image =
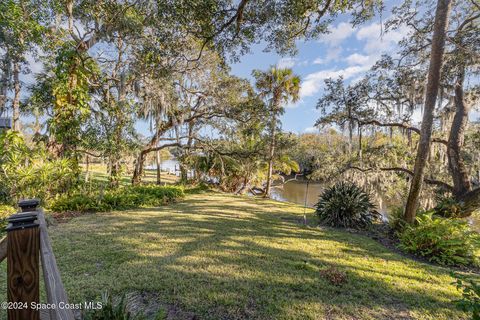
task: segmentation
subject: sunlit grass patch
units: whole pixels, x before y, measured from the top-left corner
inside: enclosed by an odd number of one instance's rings
[[[466,319],[467,315],[456,310],[452,300],[459,298],[448,269],[413,261],[390,251],[370,238],[337,230],[302,226],[301,220],[289,219],[303,216],[304,209],[300,206],[262,199],[218,193],[188,194],[185,200],[165,207],[102,213],[74,218],[68,223],[52,227],[50,231],[58,263],[71,301],[76,302],[91,298],[107,289],[118,295],[134,292],[145,292],[158,298],[158,305],[205,319]],[[332,268],[345,277],[340,285],[331,282],[324,274]],[[0,275],[0,300],[6,298],[4,263]],[[308,218],[314,219],[313,210],[307,210]]]

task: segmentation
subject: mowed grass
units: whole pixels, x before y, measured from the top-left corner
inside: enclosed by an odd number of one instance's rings
[[[107,172],[107,166],[103,164],[90,164],[89,169],[89,174],[91,180],[103,183],[107,183],[109,180],[109,176]],[[165,171],[161,171],[161,183],[169,185],[178,182],[179,178],[175,175],[169,173]],[[142,177],[142,181],[150,183],[156,182],[156,170],[149,169],[145,169]],[[120,179],[120,183],[124,185],[130,185],[132,180],[132,173],[124,173]],[[82,174],[85,175],[86,173],[86,168],[85,164],[81,164]]]
[[[71,302],[83,302],[107,290],[115,294],[135,293],[162,309],[169,319],[235,319],[468,319],[467,315],[456,310],[452,301],[460,296],[452,282],[448,269],[420,263],[394,253],[369,238],[337,230],[302,226],[299,222],[303,214],[302,206],[273,201],[218,193],[191,194],[179,203],[159,208],[92,214],[75,218],[68,223],[51,227],[49,231],[59,268]],[[347,274],[347,282],[342,285],[334,285],[322,276],[321,270],[334,267]],[[0,301],[5,301],[6,267],[2,263]]]

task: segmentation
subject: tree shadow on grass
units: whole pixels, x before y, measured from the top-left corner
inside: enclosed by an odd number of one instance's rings
[[[53,235],[57,259],[69,293],[77,299],[84,299],[104,289],[120,292],[137,290],[157,293],[167,302],[197,315],[202,319],[277,319],[281,318],[314,319],[357,319],[370,318],[383,319],[416,318],[422,314],[427,318],[454,319],[464,315],[453,310],[452,294],[446,286],[450,280],[447,269],[434,267],[409,260],[389,251],[381,245],[366,237],[333,230],[325,230],[302,227],[280,218],[287,215],[289,206],[246,198],[215,196],[198,195],[175,205],[160,208],[102,214],[91,217],[80,217],[56,230]],[[330,283],[319,271],[334,267],[347,273],[347,282],[340,286]]]

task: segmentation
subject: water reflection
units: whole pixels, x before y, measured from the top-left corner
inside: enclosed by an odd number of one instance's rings
[[[307,183],[304,181],[293,180],[288,182],[282,186],[282,185],[272,188],[271,195],[272,199],[280,201],[297,203],[297,204],[305,205],[305,201],[308,207],[313,207],[317,202],[320,195],[324,189],[324,185],[317,183],[309,183],[307,191]],[[382,215],[384,219],[388,219],[388,204],[380,196],[375,202],[377,209]],[[480,232],[480,215],[478,214],[469,218],[469,221],[475,230]]]
[[[317,202],[320,195],[324,189],[324,185],[317,183],[309,183],[307,191],[307,183],[302,181],[291,181],[281,186],[277,186],[272,188],[271,193],[271,197],[276,200],[283,201],[292,202],[304,205],[306,200],[306,205],[309,207],[313,207]]]
[[[307,188],[307,184],[305,181],[297,180],[292,180],[283,185],[273,187],[271,191],[271,198],[280,201],[297,203],[298,204],[305,205],[305,201],[308,207],[313,207],[317,202],[320,195],[324,189],[324,185],[318,183],[312,182],[308,184],[308,191]],[[161,161],[161,170],[179,176],[179,163],[177,159],[170,159]],[[389,204],[384,201],[381,196],[374,200],[378,210],[386,220],[388,217],[388,210]],[[475,230],[480,231],[480,215],[478,214],[468,219],[473,226]],[[145,167],[148,169],[156,169],[156,165],[154,164]],[[189,176],[194,173],[189,172]]]

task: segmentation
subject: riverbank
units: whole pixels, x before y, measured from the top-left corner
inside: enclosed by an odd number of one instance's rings
[[[59,267],[70,299],[73,303],[89,300],[106,290],[118,295],[127,294],[131,305],[136,309],[146,310],[149,316],[162,313],[167,319],[249,319],[466,319],[467,315],[456,310],[452,302],[460,296],[452,282],[449,269],[430,265],[411,260],[391,251],[368,237],[337,230],[301,226],[303,206],[249,197],[210,192],[199,194],[191,194],[182,202],[158,208],[92,214],[73,218],[69,222],[51,227],[49,231]],[[0,300],[6,300],[6,265],[2,264],[0,274]]]

